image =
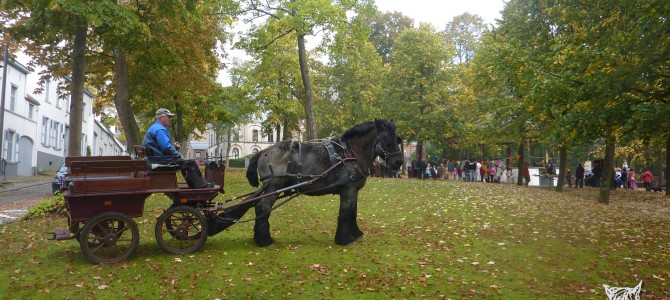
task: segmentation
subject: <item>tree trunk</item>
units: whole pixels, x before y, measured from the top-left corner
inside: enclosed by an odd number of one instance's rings
[[[128,83],[129,77],[127,62],[125,54],[118,48],[114,50],[115,60],[116,88],[116,93],[114,98],[114,102],[121,125],[126,136],[126,145],[128,153],[132,153],[134,145],[141,145],[142,141],[140,137],[139,129],[135,119],[134,113],[130,104],[129,87]]]
[[[175,95],[174,99],[175,105],[175,118],[176,124],[173,123],[173,128],[176,127],[174,136],[174,141],[177,141],[180,147],[179,151],[185,158],[185,152],[187,149],[186,141],[188,137],[184,133],[183,126],[183,122],[184,114],[182,110],[181,105],[177,102],[177,98]]]
[[[613,172],[613,165],[615,148],[616,138],[613,133],[610,133],[608,137],[607,137],[605,153],[605,159],[601,167],[601,171],[602,177],[599,195],[598,202],[605,204],[609,204],[609,200],[610,188],[612,186]]]
[[[228,128],[227,133],[227,143],[225,157],[225,166],[228,167],[229,165],[229,160],[232,144],[232,134],[234,126],[232,123]]]
[[[310,79],[305,46],[305,38],[304,34],[298,34],[297,40],[298,42],[299,58],[299,62],[301,73],[301,75],[305,91],[304,107],[305,111],[306,123],[307,140],[314,140],[317,138],[316,131],[316,125],[314,111],[313,91]]]
[[[559,149],[559,157],[560,165],[557,185],[556,190],[558,192],[563,192],[563,187],[565,184],[567,169],[567,151],[565,145],[561,145]]]
[[[523,186],[523,173],[522,173],[524,161],[524,146],[525,138],[522,138],[522,139],[519,145],[518,152],[518,159],[517,166],[518,170],[517,183],[518,186]]]
[[[289,128],[289,123],[288,119],[286,119],[284,120],[283,129],[283,136],[282,140],[288,140],[292,139]]]
[[[423,151],[423,141],[418,141],[416,150],[417,156],[416,155],[417,162],[422,161]]]
[[[70,133],[68,145],[68,156],[82,156],[82,142],[84,106],[83,94],[85,81],[86,57],[85,57],[87,33],[87,25],[84,20],[80,20],[75,30],[75,34],[72,53],[73,63],[72,70],[70,116],[69,120],[70,126]]]

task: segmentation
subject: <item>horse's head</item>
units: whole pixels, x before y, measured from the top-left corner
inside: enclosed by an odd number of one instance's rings
[[[396,134],[394,123],[391,121],[375,120],[375,124],[378,132],[375,142],[375,155],[383,159],[388,167],[392,170],[398,170],[402,164],[402,157],[399,146],[402,141]]]

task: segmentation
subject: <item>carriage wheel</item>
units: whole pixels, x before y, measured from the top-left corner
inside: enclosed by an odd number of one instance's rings
[[[206,228],[206,219],[199,211],[189,206],[181,205],[172,207],[164,212],[158,219],[155,228],[155,235],[157,243],[162,250],[168,253],[175,254],[183,254],[196,252],[201,249],[207,239]]]
[[[139,241],[139,231],[137,225],[131,218],[124,214],[115,212],[106,212],[95,217],[86,223],[81,230],[79,238],[80,243],[80,247],[85,257],[90,261],[97,264],[110,264],[124,261],[134,254],[138,247]]]

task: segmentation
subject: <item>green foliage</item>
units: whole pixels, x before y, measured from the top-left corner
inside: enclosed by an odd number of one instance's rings
[[[253,155],[247,155],[247,156],[236,159],[229,159],[229,167],[234,168],[245,168],[245,162],[246,160],[251,158]]]
[[[409,29],[402,32],[395,43],[391,66],[386,83],[387,97],[385,110],[386,114],[397,120],[399,135],[417,141],[429,140],[442,142],[446,140],[446,136],[453,136],[455,123],[453,107],[450,101],[453,73],[450,72],[452,64],[449,58],[453,56],[453,47],[444,43],[444,38],[431,26],[425,23],[416,29]]]
[[[390,63],[395,43],[401,32],[407,29],[413,28],[414,20],[404,15],[400,12],[379,12],[376,14],[366,18],[371,28],[370,37],[370,41],[375,47],[385,64],[386,63]]]
[[[54,215],[60,217],[66,216],[66,208],[63,193],[58,192],[47,200],[41,202],[36,205],[29,208],[27,212],[22,218],[24,220],[30,220],[35,219],[42,218],[46,216]]]

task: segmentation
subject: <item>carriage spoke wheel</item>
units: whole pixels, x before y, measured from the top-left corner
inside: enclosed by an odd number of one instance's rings
[[[201,249],[207,239],[206,228],[206,221],[202,213],[190,206],[181,205],[172,207],[166,211],[158,218],[155,229],[155,235],[157,243],[162,250],[168,253],[175,254],[183,254],[196,252]]]
[[[110,264],[124,261],[134,254],[138,247],[139,241],[139,233],[137,225],[131,218],[126,215],[115,212],[106,212],[95,217],[87,222],[83,227],[80,233],[79,239],[82,252],[87,259],[92,262],[98,264]]]

